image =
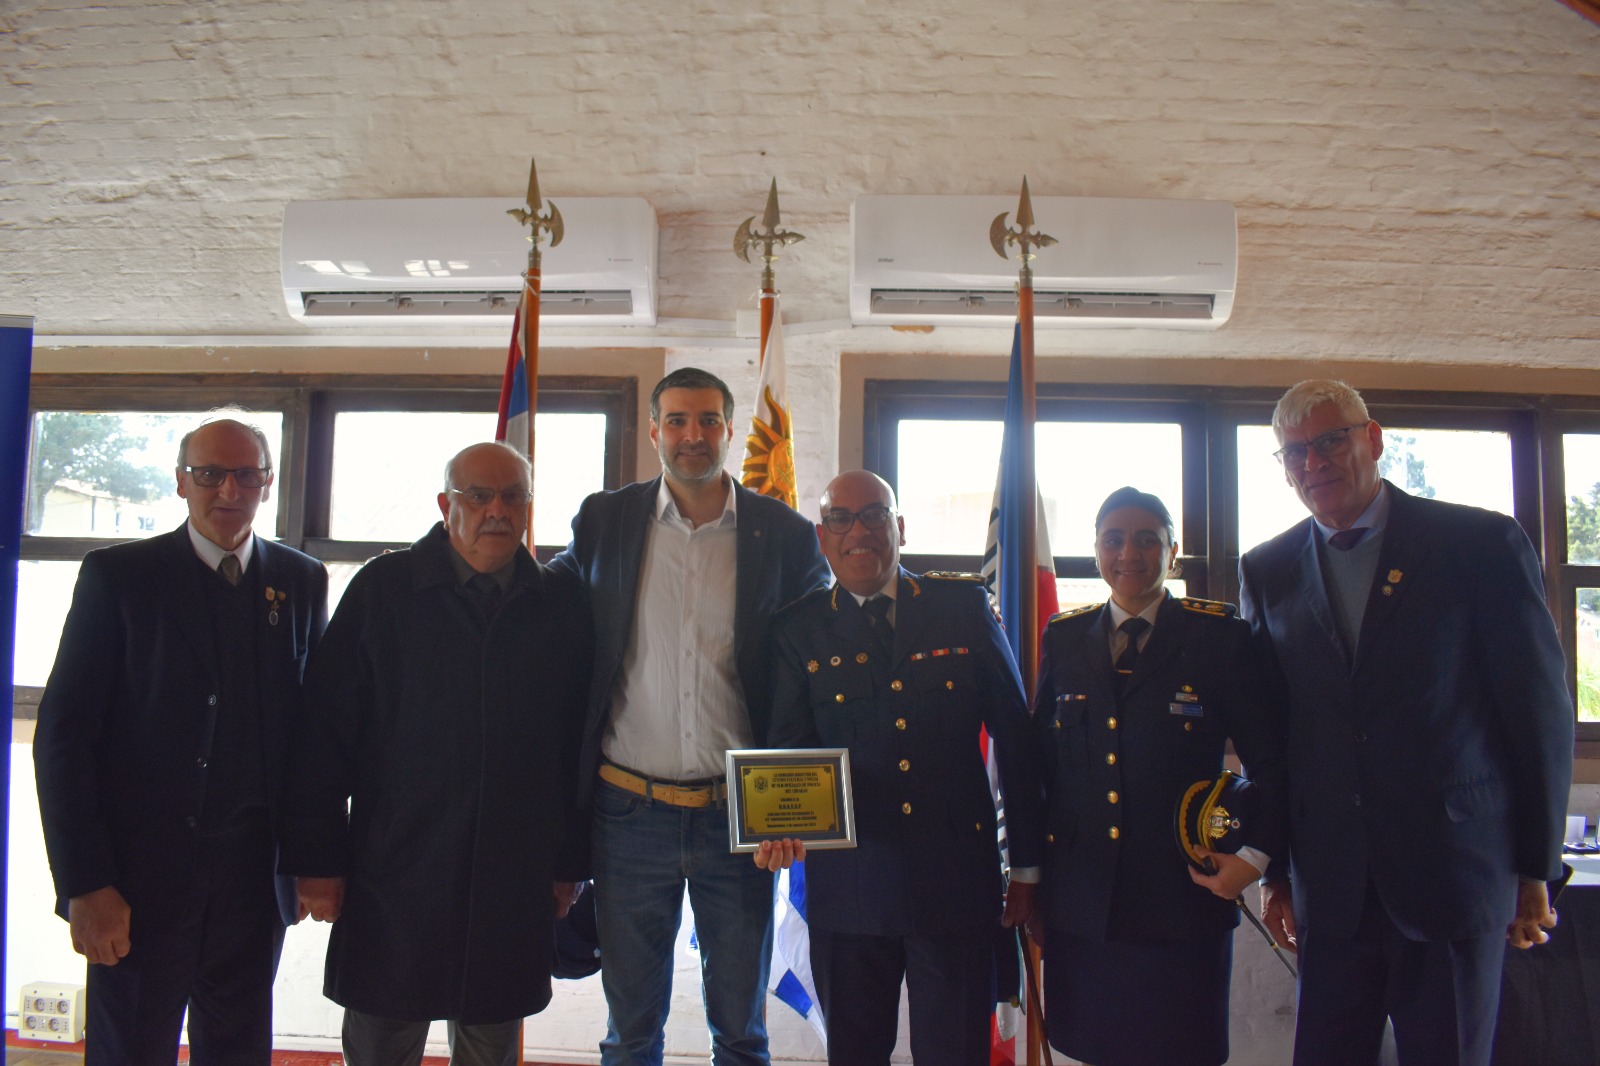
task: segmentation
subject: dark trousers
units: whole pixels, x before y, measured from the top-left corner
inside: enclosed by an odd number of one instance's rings
[[[994,932],[988,929],[942,937],[873,936],[830,932],[810,927],[811,964],[828,1036],[828,1060],[831,1066],[886,1066],[896,1045],[902,977],[907,988],[912,1059],[919,1066],[987,1066],[989,1058]]]
[[[416,1066],[422,1059],[430,1022],[394,1020],[347,1009],[342,1026],[342,1047],[346,1066]],[[451,1066],[512,1066],[516,1061],[522,1018],[502,1022],[478,1024],[447,1023]]]
[[[269,1066],[272,1040],[272,987],[284,937],[273,881],[274,850],[264,816],[240,831],[202,841],[192,895],[158,921],[134,905],[131,913],[129,954],[113,966],[88,966],[85,1066],[171,1066],[177,1059],[179,1037],[187,1008],[190,1061],[197,1066]]]
[[[1421,942],[1406,939],[1395,926],[1370,885],[1357,933],[1350,939],[1320,935],[1311,921],[1299,929],[1299,977],[1294,1066],[1366,1066],[1377,1062],[1386,1019],[1392,1019],[1400,1066],[1488,1066],[1492,1049],[1506,939],[1503,929],[1457,941]]]

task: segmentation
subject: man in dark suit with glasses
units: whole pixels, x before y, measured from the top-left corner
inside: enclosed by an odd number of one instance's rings
[[[1243,555],[1240,567],[1242,613],[1269,643],[1286,685],[1291,825],[1290,870],[1275,860],[1262,890],[1265,917],[1301,954],[1295,1064],[1337,1066],[1375,1061],[1386,1018],[1392,1019],[1401,1063],[1487,1064],[1492,1046],[1504,948],[1542,943],[1555,921],[1544,882],[1557,878],[1571,770],[1574,716],[1556,631],[1546,606],[1538,559],[1518,524],[1503,514],[1411,496],[1378,476],[1384,435],[1355,390],[1341,382],[1312,380],[1288,390],[1272,417],[1286,478],[1311,517]]]
[[[197,427],[180,442],[176,490],[190,510],[185,526],[160,537],[93,550],[83,560],[59,651],[41,703],[34,748],[41,817],[60,912],[69,922],[73,946],[88,962],[87,1063],[174,1063],[186,1008],[191,1053],[196,1062],[269,1063],[271,1047],[271,991],[285,927],[273,877],[284,752],[307,654],[326,624],[326,572],[318,561],[253,533],[252,524],[274,481],[268,443],[258,428],[224,417]]]

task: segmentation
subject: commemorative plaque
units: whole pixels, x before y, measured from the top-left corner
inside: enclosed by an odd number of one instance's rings
[[[754,852],[762,841],[788,839],[801,840],[809,851],[856,847],[848,750],[843,748],[817,748],[813,749],[758,749],[728,750],[726,757],[731,852]]]

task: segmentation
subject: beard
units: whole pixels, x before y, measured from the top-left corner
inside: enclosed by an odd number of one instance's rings
[[[719,438],[702,448],[687,452],[682,448],[678,456],[669,455],[664,448],[658,448],[664,471],[670,480],[689,487],[702,487],[717,481],[722,475],[727,453],[728,441]],[[681,464],[685,459],[692,461],[704,460],[707,464],[703,471],[695,472]]]

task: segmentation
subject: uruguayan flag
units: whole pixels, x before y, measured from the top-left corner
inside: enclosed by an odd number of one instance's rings
[[[772,956],[768,991],[807,1020],[826,1049],[826,1031],[811,969],[805,899],[805,865],[803,861],[779,873]]]

